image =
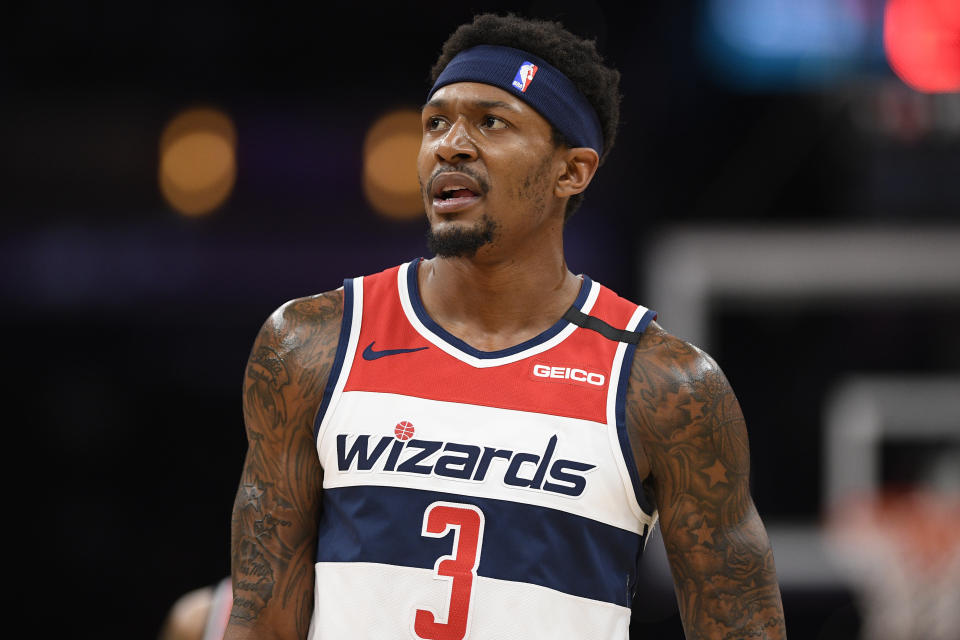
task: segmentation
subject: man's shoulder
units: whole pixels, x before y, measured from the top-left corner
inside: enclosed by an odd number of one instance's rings
[[[293,299],[281,304],[264,322],[257,337],[253,352],[270,352],[293,363],[297,361],[306,362],[315,359],[316,355],[336,347],[343,313],[344,299],[343,288],[317,294]]]
[[[742,413],[730,383],[715,360],[703,350],[687,341],[671,334],[652,322],[636,349],[627,390],[626,411],[628,426],[642,445],[649,464],[656,468],[653,458],[665,459],[676,446],[691,446],[690,451],[700,450],[730,437],[736,446],[746,441]],[[713,438],[721,427],[724,435]]]
[[[398,271],[403,268],[402,264],[359,278],[347,278],[341,287],[320,293],[292,299],[282,304],[271,313],[262,326],[254,346],[254,352],[266,350],[276,353],[276,357],[289,358],[290,364],[300,363],[305,366],[321,364],[332,358],[338,344],[345,307],[350,307],[350,296],[356,296],[356,284],[359,279],[370,284],[376,282],[387,283],[396,279]]]
[[[269,320],[273,322],[276,327],[290,331],[306,326],[325,326],[331,324],[338,324],[342,316],[344,301],[344,288],[337,289],[316,294],[292,299],[279,306],[271,315]]]
[[[688,382],[696,378],[701,378],[709,372],[719,372],[719,365],[709,354],[697,346],[670,333],[655,321],[651,321],[642,335],[635,353],[631,378],[643,377],[644,370],[653,367],[657,368],[660,380],[666,380],[681,384]]]
[[[361,279],[368,284],[375,282],[393,283],[404,266],[417,263],[414,261],[410,263],[401,264],[356,278],[347,278],[343,287],[317,294],[297,298],[287,301],[275,310],[268,320],[279,330],[285,332],[325,328],[334,325],[339,327],[347,300],[346,290],[348,286],[356,297],[356,282]]]

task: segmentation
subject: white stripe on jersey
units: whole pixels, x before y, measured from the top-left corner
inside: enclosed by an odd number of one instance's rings
[[[324,489],[360,485],[372,485],[407,488],[505,500],[546,507],[585,517],[642,535],[646,524],[652,526],[653,520],[644,513],[632,514],[624,500],[625,489],[635,504],[628,476],[626,488],[618,470],[622,462],[615,429],[601,423],[553,415],[439,401],[385,393],[352,391],[342,394],[339,402],[340,410],[350,417],[350,430],[327,431],[319,448],[324,474]],[[355,462],[345,473],[338,468],[337,436],[346,432],[346,451],[354,445],[356,435],[370,435],[364,450],[372,450],[382,437],[394,438],[394,426],[401,421],[412,422],[417,440],[440,441],[542,455],[552,435],[558,436],[552,461],[567,459],[596,466],[582,474],[587,483],[584,492],[576,497],[548,491],[507,485],[503,481],[509,460],[494,457],[483,481],[465,480],[435,475],[383,470],[393,443],[387,446],[369,471],[357,471]],[[532,476],[536,463],[526,461],[521,471],[524,477]],[[440,449],[421,462],[431,466],[444,452]],[[399,459],[409,458],[418,451],[412,448]],[[614,434],[609,439],[603,431]]]
[[[449,607],[450,581],[438,578],[432,570],[371,563],[321,563],[315,565],[316,575],[315,608],[309,637],[360,640],[416,640],[413,625],[417,609],[432,610],[442,617]],[[630,609],[620,606],[565,594],[545,587],[518,582],[499,580],[481,576],[475,578],[470,617],[470,629],[483,631],[480,640],[555,640],[561,638],[624,640],[628,639]],[[371,616],[367,603],[375,602],[379,615]],[[528,615],[532,612],[551,611],[549,618]],[[409,620],[409,628],[397,628],[396,620]],[[356,608],[350,607],[353,602],[364,604]]]

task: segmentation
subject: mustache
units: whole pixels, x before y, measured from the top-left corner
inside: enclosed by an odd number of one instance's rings
[[[489,192],[489,183],[485,177],[471,167],[464,165],[462,166],[441,166],[434,170],[427,181],[424,192],[428,194],[432,193],[432,188],[433,184],[438,177],[446,173],[460,173],[466,175],[475,180],[484,193]]]

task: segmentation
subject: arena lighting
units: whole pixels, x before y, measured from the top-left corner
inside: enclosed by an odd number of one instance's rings
[[[919,92],[936,93],[960,91],[960,2],[956,0],[888,0],[885,8],[884,23],[884,46],[888,62],[895,74],[909,86]]]
[[[883,61],[879,40],[874,44],[870,38],[870,0],[705,0],[701,9],[699,33],[701,52],[706,66],[718,75],[718,79],[737,88],[751,90],[755,89],[820,87],[829,83],[841,83],[870,64],[872,59]]]
[[[176,211],[188,216],[198,216],[209,214],[224,202],[234,187],[236,175],[236,134],[234,125],[225,113],[211,108],[193,108],[180,113],[169,122],[161,135],[159,153],[159,187],[165,199]]]
[[[385,217],[402,220],[418,219],[423,213],[423,204],[417,176],[416,163],[421,137],[421,124],[419,111],[411,109],[403,109],[391,112],[379,118],[371,127],[365,139],[363,153],[363,186],[365,197],[374,210]]]

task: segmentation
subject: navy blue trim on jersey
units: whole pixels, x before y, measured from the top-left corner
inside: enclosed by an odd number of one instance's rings
[[[351,332],[354,300],[353,279],[345,279],[343,287],[343,313],[335,358],[329,373],[321,404],[315,417],[314,426],[314,439],[316,442],[322,421],[331,400],[343,366]]]
[[[579,597],[630,607],[632,586],[636,580],[636,560],[643,547],[643,537],[638,534],[588,518],[549,508],[503,500],[393,487],[362,485],[325,489],[317,545],[317,562],[356,562],[388,564],[434,570],[437,559],[452,552],[453,530],[441,539],[421,535],[424,513],[431,503],[441,501],[475,505],[484,513],[484,530],[477,574],[485,577],[539,585]]]
[[[445,330],[430,317],[423,305],[419,292],[417,273],[421,259],[418,258],[411,262],[407,270],[407,283],[410,302],[413,309],[421,323],[432,333],[455,348],[467,354],[480,359],[492,359],[511,356],[541,344],[553,338],[570,324],[563,317],[548,329],[536,336],[518,345],[497,351],[482,351],[475,348]],[[578,309],[582,309],[592,287],[592,282],[588,276],[582,275],[582,284],[577,297],[572,306]]]
[[[652,515],[656,509],[643,487],[632,451],[627,433],[625,412],[626,396],[636,345],[628,344],[625,351],[618,382],[615,411],[617,434],[623,458],[626,465],[638,504],[646,514]],[[648,311],[643,317],[637,327],[646,326],[655,315],[652,311]],[[649,314],[650,319],[646,319]]]
[[[658,315],[655,311],[648,309],[641,318],[637,325],[633,330],[634,332],[642,334],[645,330],[651,321],[655,320]]]

